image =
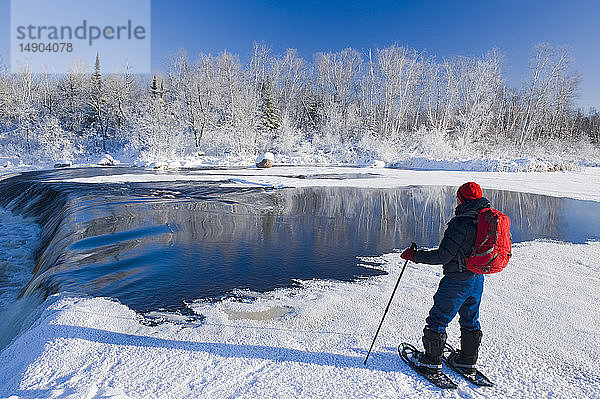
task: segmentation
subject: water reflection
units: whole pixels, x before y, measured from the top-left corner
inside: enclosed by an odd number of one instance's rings
[[[135,310],[144,311],[161,308],[172,310],[182,306],[183,301],[223,295],[236,287],[261,291],[291,285],[294,279],[350,279],[382,273],[378,270],[358,266],[356,257],[377,255],[408,246],[412,240],[423,246],[437,246],[455,205],[455,187],[414,187],[398,189],[365,189],[330,187],[274,190],[223,187],[218,183],[192,182],[105,184],[43,183],[39,175],[31,174],[0,182],[3,203],[17,212],[38,217],[43,227],[42,244],[36,255],[35,276],[25,291],[25,296],[41,287],[48,293],[64,290],[117,298]],[[576,242],[600,238],[598,224],[600,217],[597,203],[518,193],[486,190],[485,194],[494,206],[511,216],[513,241],[529,240],[541,237]]]

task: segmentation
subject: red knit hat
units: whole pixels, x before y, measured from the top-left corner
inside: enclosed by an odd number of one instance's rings
[[[467,182],[459,187],[458,192],[457,190],[457,195],[460,199],[464,201],[476,199],[482,197],[482,189],[477,183],[473,182]]]

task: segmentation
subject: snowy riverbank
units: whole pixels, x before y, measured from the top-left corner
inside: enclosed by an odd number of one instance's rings
[[[516,157],[506,156],[502,158],[476,157],[458,157],[451,152],[439,151],[439,157],[428,156],[424,153],[405,150],[398,152],[399,148],[382,146],[377,150],[371,151],[354,149],[345,151],[326,149],[317,149],[305,142],[298,150],[290,152],[275,152],[274,166],[285,166],[306,167],[313,166],[326,167],[330,166],[347,167],[369,167],[385,165],[389,168],[415,170],[517,172],[580,171],[588,167],[600,167],[599,156],[596,149],[571,147],[566,155],[564,146],[549,150],[545,156],[523,155]],[[126,150],[115,153],[80,156],[72,161],[57,161],[47,158],[36,158],[27,160],[17,157],[0,155],[0,176],[10,173],[53,168],[59,165],[63,166],[83,167],[112,165],[119,166],[152,167],[165,167],[171,169],[209,167],[234,168],[253,167],[258,155],[223,154],[219,155],[200,154],[168,159],[148,158]]]
[[[594,305],[600,301],[600,242],[574,244],[541,240],[514,245],[512,264],[502,273],[487,278],[481,314],[485,336],[481,354],[482,368],[498,385],[494,388],[474,388],[452,373],[448,374],[459,383],[458,391],[440,393],[399,361],[395,348],[402,340],[418,344],[424,319],[430,308],[441,268],[411,264],[405,274],[367,366],[362,362],[403,263],[397,252],[366,260],[379,265],[390,274],[353,282],[303,281],[298,288],[281,289],[261,294],[246,292],[251,301],[197,302],[189,305],[192,311],[205,317],[204,323],[195,324],[167,315],[169,322],[154,326],[144,325],[133,311],[107,298],[78,298],[63,294],[49,298],[41,307],[39,319],[0,353],[0,397],[122,398],[153,397],[253,398],[284,397],[387,398],[408,397],[518,398],[529,397],[589,398],[600,396],[600,346],[600,310]],[[311,185],[365,187],[394,187],[410,185],[458,185],[468,180],[476,180],[485,188],[500,189],[600,201],[600,172],[597,167],[575,172],[521,173],[419,171],[383,169],[280,167],[267,170],[254,169],[209,171],[201,174],[125,175],[76,180],[82,182],[121,182],[144,179],[222,180],[225,174],[229,184],[286,187]],[[449,329],[450,343],[458,343],[458,326],[455,320]],[[374,174],[369,179],[335,178],[358,172]]]
[[[515,173],[511,172],[461,171],[446,171],[440,170],[426,171],[368,167],[364,168],[339,166],[307,167],[296,166],[294,167],[275,167],[268,169],[259,169],[252,167],[241,169],[207,170],[196,173],[179,173],[175,170],[168,174],[124,174],[74,179],[70,181],[81,183],[119,183],[151,181],[155,182],[184,180],[189,181],[216,181],[229,180],[228,184],[279,188],[292,187],[308,187],[321,186],[386,188],[403,187],[415,185],[437,185],[458,186],[466,181],[475,180],[485,189],[496,189],[596,201],[600,201],[600,168],[585,168],[580,171]],[[370,174],[369,178],[352,178],[356,173]]]
[[[355,283],[306,282],[305,288],[281,290],[261,295],[251,304],[230,303],[196,304],[191,308],[205,315],[207,323],[199,325],[172,324],[150,327],[139,324],[134,312],[108,299],[56,297],[32,328],[18,338],[0,355],[1,396],[32,397],[245,397],[249,398],[314,397],[358,398],[367,397],[439,397],[439,393],[399,361],[394,348],[401,341],[418,342],[423,318],[427,313],[439,276],[438,269],[411,265],[400,287],[368,366],[361,364],[387,298],[391,291],[402,263],[397,253],[380,258],[389,275]],[[600,374],[597,369],[600,353],[598,346],[600,311],[592,304],[598,302],[598,243],[576,245],[540,241],[515,246],[513,264],[505,273],[486,279],[486,299],[482,308],[482,319],[486,335],[481,358],[483,368],[497,383],[497,387],[476,389],[452,375],[460,384],[457,393],[443,393],[449,397],[529,397],[594,398],[600,393]],[[284,316],[266,320],[239,319],[228,316],[232,311],[253,313],[282,307],[290,309]],[[458,329],[455,321],[450,329],[451,343],[457,343]]]

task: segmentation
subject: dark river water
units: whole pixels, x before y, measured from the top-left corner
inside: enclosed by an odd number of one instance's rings
[[[184,302],[202,298],[219,298],[237,288],[264,291],[292,285],[296,279],[330,279],[349,280],[383,273],[356,258],[363,256],[375,256],[408,246],[412,240],[420,246],[436,247],[455,206],[455,187],[415,187],[392,189],[368,189],[325,187],[285,189],[222,187],[229,181],[205,182],[190,181],[106,184],[88,184],[59,181],[66,178],[122,174],[156,174],[160,173],[133,168],[86,168],[27,173],[0,181],[0,203],[14,212],[37,218],[43,232],[32,280],[21,295],[41,290],[46,294],[64,291],[116,298],[136,311],[143,312],[156,309],[175,310],[184,308]],[[513,242],[544,238],[581,243],[591,239],[600,239],[600,208],[598,203],[503,191],[484,190],[493,206],[511,216]],[[338,178],[373,177],[366,173]]]

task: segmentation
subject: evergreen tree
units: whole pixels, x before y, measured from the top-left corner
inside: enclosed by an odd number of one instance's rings
[[[99,95],[102,93],[102,76],[100,72],[100,64],[99,55],[97,52],[95,63],[94,72],[93,72],[91,80],[92,84],[92,94]]]
[[[100,64],[99,55],[97,52],[95,63],[94,72],[92,72],[89,98],[90,114],[90,123],[92,127],[101,138],[102,144],[102,150],[106,152],[106,142],[108,138],[109,119],[106,107],[106,97],[103,85],[102,76],[100,70]]]
[[[277,107],[273,98],[271,81],[268,74],[261,85],[261,101],[262,123],[262,128],[268,132],[272,133],[278,130],[280,126],[280,112]]]
[[[156,75],[154,75],[150,87],[150,92],[151,98],[156,99],[162,99],[164,94],[164,88],[162,80],[159,83]]]

